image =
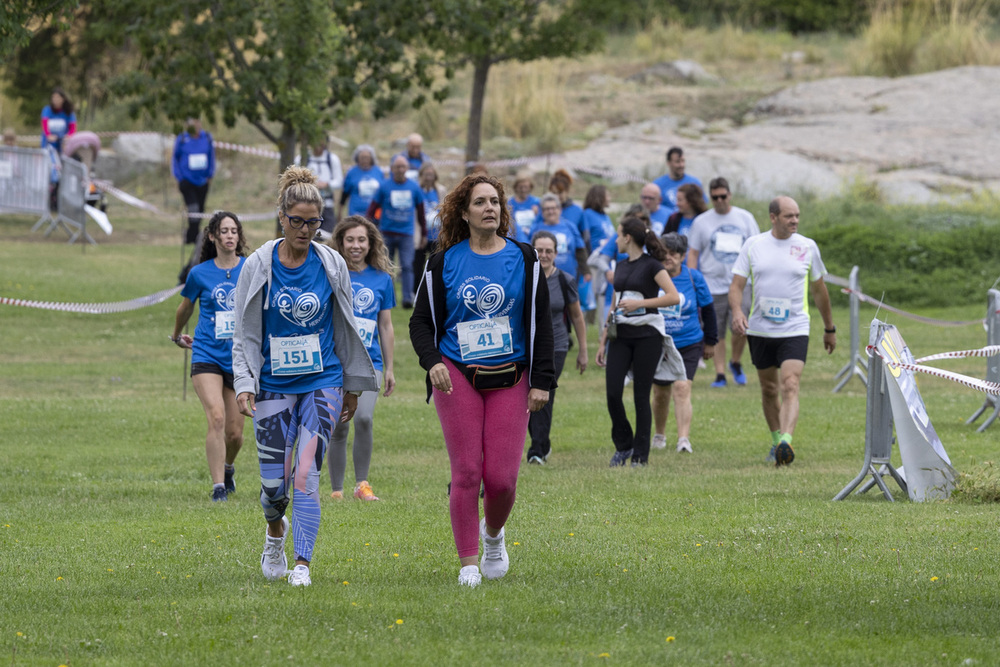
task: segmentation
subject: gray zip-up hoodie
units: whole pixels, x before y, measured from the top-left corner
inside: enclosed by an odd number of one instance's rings
[[[271,266],[274,247],[280,240],[272,240],[257,249],[245,262],[236,287],[235,302],[235,329],[233,343],[233,361],[234,387],[236,394],[251,392],[256,396],[260,390],[260,374],[264,361],[262,352],[263,340],[263,311],[268,307],[266,295],[269,291],[272,278]],[[375,370],[362,340],[357,332],[353,315],[352,292],[347,264],[341,255],[328,246],[313,242],[312,247],[322,262],[332,289],[332,308],[334,348],[343,369],[343,390],[348,391],[378,391],[378,385]]]

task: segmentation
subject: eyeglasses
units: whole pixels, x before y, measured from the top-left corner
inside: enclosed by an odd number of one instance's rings
[[[545,206],[547,207],[542,207],[542,211],[544,212],[548,211],[552,212],[553,211],[561,211],[561,207],[549,206]]]
[[[313,218],[307,219],[297,216],[291,216],[286,214],[289,226],[293,229],[300,229],[304,224],[313,229],[317,229],[322,224],[323,220],[322,218]]]
[[[723,201],[729,198],[729,193],[725,193],[727,194],[715,195],[711,195],[711,199],[714,201]]]
[[[659,199],[658,197],[654,196],[641,196],[641,199],[644,200],[654,200]]]

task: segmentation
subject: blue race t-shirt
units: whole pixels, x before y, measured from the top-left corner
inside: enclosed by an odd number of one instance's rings
[[[260,384],[262,390],[284,394],[301,394],[323,388],[341,387],[343,382],[342,366],[334,348],[332,309],[332,288],[322,263],[314,248],[310,247],[306,261],[299,267],[290,269],[281,264],[278,258],[279,243],[274,246],[272,258],[272,278],[264,312],[264,331],[262,351],[264,362],[261,373]],[[307,336],[316,336],[319,352],[301,345]],[[275,369],[272,360],[272,350],[283,368]],[[312,372],[321,365],[322,371]]]
[[[235,287],[245,259],[240,256],[238,266],[228,270],[217,268],[214,258],[192,267],[180,295],[199,304],[199,315],[192,346],[192,363],[210,363],[218,366],[227,373],[232,373],[232,339],[235,327],[234,310]]]
[[[369,266],[360,272],[351,271],[350,276],[353,295],[352,299],[354,315],[357,328],[376,370],[383,371],[383,359],[381,351],[378,327],[378,313],[395,307],[395,296],[392,279],[387,273]]]
[[[522,203],[513,197],[508,200],[508,206],[511,214],[512,222],[525,236],[529,235],[538,218],[541,209],[540,200],[536,197],[529,195]]]
[[[427,240],[430,242],[436,241],[440,231],[441,224],[439,212],[440,202],[440,197],[436,187],[429,190],[421,190],[424,198],[424,209],[425,219],[427,226]]]
[[[561,217],[576,225],[580,237],[583,238],[586,231],[583,219],[583,209],[571,200],[567,199],[562,205]]]
[[[658,310],[664,316],[665,332],[671,336],[677,349],[696,344],[703,339],[703,333],[699,320],[699,308],[713,304],[713,299],[704,278],[700,272],[682,265],[680,275],[671,278],[680,298],[679,304]]]
[[[651,228],[656,234],[658,236],[662,235],[667,221],[672,213],[665,206],[661,205],[656,211],[650,214]]]
[[[193,137],[186,132],[178,135],[175,141],[172,164],[173,174],[177,182],[186,181],[198,187],[205,185],[214,175],[215,167],[215,154],[212,136],[206,131],[202,131],[197,137]]]
[[[589,230],[590,236],[590,243],[591,249],[596,249],[600,248],[605,240],[616,233],[615,227],[610,218],[606,213],[600,213],[592,209],[585,209],[583,214],[585,227]]]
[[[445,334],[440,343],[440,352],[453,361],[489,365],[526,361],[527,342],[524,335],[525,262],[521,249],[514,242],[507,242],[502,250],[490,255],[477,255],[470,249],[468,239],[446,250],[443,267],[447,316],[445,322]]]
[[[690,183],[695,184],[704,190],[699,179],[686,174],[680,180],[673,180],[668,173],[652,181],[661,189],[661,204],[668,209],[667,214],[668,216],[676,211],[676,197],[677,189],[682,185]]]
[[[416,206],[424,204],[423,194],[419,186],[414,181],[407,179],[402,183],[398,183],[393,178],[383,181],[373,199],[382,210],[380,222],[380,228],[383,233],[393,233],[407,235],[413,235],[416,218]]]
[[[62,140],[69,132],[71,124],[77,123],[75,113],[68,114],[62,109],[55,111],[52,110],[50,105],[46,105],[41,112],[41,120],[47,120],[48,134],[56,135],[56,139],[53,143],[57,151],[61,151]],[[41,137],[41,147],[44,148],[49,144],[44,128]]]
[[[377,192],[383,180],[383,175],[380,168],[374,165],[366,170],[358,166],[352,167],[347,173],[344,180],[343,191],[349,196],[348,209],[348,215],[365,215],[373,198]]]
[[[562,218],[554,225],[548,225],[543,222],[536,223],[531,232],[532,238],[536,232],[544,230],[553,234],[557,239],[556,248],[557,254],[554,262],[556,267],[568,273],[575,278],[577,277],[577,267],[576,250],[586,247],[576,225],[568,220]]]

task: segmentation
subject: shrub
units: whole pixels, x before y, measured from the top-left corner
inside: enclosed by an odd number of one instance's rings
[[[885,206],[853,197],[813,202],[803,208],[803,233],[817,241],[828,271],[846,278],[854,264],[860,267],[859,279],[864,293],[895,306],[939,307],[981,303],[1000,272],[1000,249],[994,240],[1000,230],[988,210]]]
[[[497,66],[491,70],[492,82],[488,89],[483,121],[483,132],[485,137],[507,136],[517,139],[530,137],[535,140],[537,149],[546,152],[557,150],[559,146],[559,139],[566,127],[565,102],[563,92],[565,83],[557,72],[556,65],[550,61],[536,61],[522,64],[514,63]]]

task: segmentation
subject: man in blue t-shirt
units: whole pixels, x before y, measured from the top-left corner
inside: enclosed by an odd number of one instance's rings
[[[642,205],[650,216],[650,228],[659,236],[662,234],[667,221],[670,215],[669,209],[661,204],[662,199],[660,187],[654,183],[647,183],[641,190],[640,197]]]
[[[383,182],[374,196],[366,216],[380,227],[390,259],[395,251],[401,275],[403,308],[411,308],[413,301],[413,264],[415,247],[423,248],[426,243],[427,232],[423,193],[419,185],[405,176],[410,165],[406,158],[401,154],[394,157],[391,164],[391,177]]]
[[[674,146],[669,149],[666,155],[668,173],[654,180],[654,183],[661,189],[662,204],[667,210],[668,217],[676,211],[677,188],[687,183],[692,183],[702,187],[700,180],[685,173],[686,162],[683,151],[680,147]]]
[[[419,170],[424,163],[429,161],[428,156],[422,152],[423,140],[422,136],[417,133],[411,133],[407,139],[406,150],[393,157],[393,162],[398,155],[403,157],[408,161],[408,166],[405,177],[418,183],[419,179]]]
[[[185,244],[194,244],[195,248],[189,261],[179,276],[179,283],[184,283],[188,272],[195,261],[195,256],[200,254],[201,243],[199,236],[201,218],[200,214],[204,214],[208,190],[215,171],[215,156],[213,139],[210,133],[203,130],[199,119],[195,117],[188,117],[185,124],[185,131],[176,137],[172,159],[172,173],[177,182],[189,214],[187,230],[185,234]]]

